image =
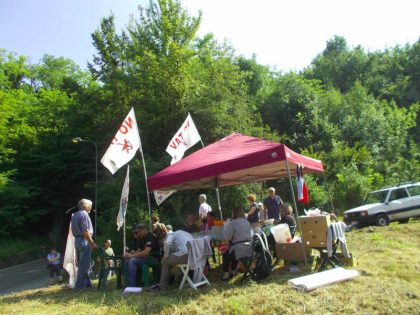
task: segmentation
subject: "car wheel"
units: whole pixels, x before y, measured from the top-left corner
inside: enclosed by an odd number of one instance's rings
[[[398,221],[400,224],[404,224],[409,222],[409,218],[407,219],[400,220]]]
[[[389,224],[389,219],[385,214],[381,214],[377,216],[376,217],[375,221],[377,226],[385,226]]]

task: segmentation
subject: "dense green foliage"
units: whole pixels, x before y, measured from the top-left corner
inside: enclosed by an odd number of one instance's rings
[[[278,73],[250,59],[236,56],[233,48],[217,42],[210,33],[200,38],[196,33],[201,23],[201,15],[192,18],[177,0],[152,1],[120,34],[116,31],[113,16],[105,17],[92,37],[97,53],[85,72],[68,59],[46,55],[37,65],[29,64],[25,57],[0,50],[0,237],[15,237],[25,230],[43,234],[53,231],[54,238],[66,235],[68,219],[64,214],[81,196],[94,199],[95,158],[93,145],[89,143],[72,144],[70,140],[78,136],[96,142],[100,159],[129,109],[134,107],[139,125],[148,174],[152,174],[169,164],[170,158],[165,149],[169,141],[189,111],[206,145],[234,131],[284,143],[296,151],[323,160],[326,169],[325,177],[307,177],[312,205],[331,210],[329,195],[338,211],[357,205],[368,191],[384,185],[419,179],[420,43],[366,53],[362,47],[349,48],[344,37],[333,37],[324,49],[302,73]],[[124,174],[122,170],[113,176],[99,164],[98,206],[99,231],[102,235],[114,233],[116,217]],[[141,159],[131,161],[131,192],[128,213],[128,224],[145,215],[147,201]],[[176,224],[183,220],[188,212],[196,211],[198,191],[177,193],[157,209],[164,220]],[[220,189],[225,213],[235,204],[243,204],[246,193],[255,192],[262,199],[267,183]],[[274,182],[285,200],[292,200],[287,181]],[[207,191],[211,205],[216,209],[215,192]]]

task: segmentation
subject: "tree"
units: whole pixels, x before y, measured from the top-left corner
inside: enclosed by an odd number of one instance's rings
[[[0,48],[0,89],[4,90],[7,89],[18,89],[24,84],[24,80],[29,74],[29,68],[26,64],[26,58],[23,56],[18,56],[16,59],[16,54],[12,53],[6,53],[6,51]]]
[[[356,81],[363,81],[367,67],[367,63],[368,59],[362,48],[359,46],[351,50],[348,48],[346,40],[343,37],[335,36],[327,42],[326,49],[312,61],[311,65],[304,73],[305,76],[310,79],[319,79],[325,86],[336,88],[342,92],[346,92],[351,89],[351,88]]]

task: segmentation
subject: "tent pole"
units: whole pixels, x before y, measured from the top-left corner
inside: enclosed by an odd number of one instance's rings
[[[218,187],[216,187],[216,193],[218,206],[221,220],[223,221],[222,211],[221,209],[221,205],[219,191]]]
[[[302,231],[299,219],[298,210],[295,196],[292,182],[290,170],[287,158],[285,160],[287,168],[289,181],[291,191],[293,200],[296,218],[297,223],[299,230],[301,234],[302,240],[302,245],[301,247],[304,258],[305,266],[306,269],[308,269],[308,263],[306,255],[306,253],[303,242],[303,231]]]
[[[221,205],[219,191],[218,187],[215,188],[216,194],[218,207],[220,215],[220,218],[223,222],[223,219]],[[203,148],[205,147],[203,142],[200,136],[200,141],[201,143]],[[216,176],[216,180],[217,182],[217,178]]]

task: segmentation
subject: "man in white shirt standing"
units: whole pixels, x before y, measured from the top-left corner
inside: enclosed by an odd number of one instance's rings
[[[207,213],[211,211],[212,211],[211,206],[206,203],[206,200],[207,198],[205,194],[201,194],[198,199],[200,204],[199,211],[199,217],[202,221],[202,219],[207,217]]]
[[[183,230],[179,230],[168,234],[165,240],[164,245],[164,256],[162,260],[162,267],[160,281],[158,289],[163,290],[167,289],[169,285],[170,274],[171,268],[179,264],[186,264],[188,261],[188,249],[187,245],[188,241],[193,240],[193,236],[189,233]]]

